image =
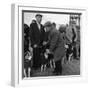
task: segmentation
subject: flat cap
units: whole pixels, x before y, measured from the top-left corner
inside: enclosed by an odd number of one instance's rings
[[[42,15],[40,14],[36,14],[35,17],[39,16],[42,17]]]
[[[44,27],[51,26],[53,24],[49,21],[47,21],[44,25]]]

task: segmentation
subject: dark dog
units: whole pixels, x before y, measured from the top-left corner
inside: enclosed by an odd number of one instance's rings
[[[72,60],[73,54],[73,45],[71,44],[67,44],[66,55],[67,62],[68,60],[70,62]]]
[[[41,52],[41,72],[46,70],[48,64],[50,67],[51,68],[55,68],[55,66],[54,57],[52,53],[47,53],[46,49],[48,49],[48,47],[47,46],[43,46]]]

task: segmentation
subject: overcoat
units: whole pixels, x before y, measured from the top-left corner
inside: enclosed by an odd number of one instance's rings
[[[54,56],[54,60],[56,61],[61,60],[64,55],[65,55],[65,51],[64,42],[61,36],[59,31],[55,29],[51,30],[48,38],[49,38],[50,47],[50,51],[53,52]]]
[[[30,26],[30,34],[31,46],[34,47],[32,46],[36,44],[39,45],[43,42],[45,32],[44,29],[43,25],[41,23],[41,29],[39,30],[37,23],[32,23]]]
[[[35,22],[36,23],[32,23],[30,26],[30,34],[31,46],[33,49],[33,67],[37,69],[39,67],[40,67],[41,64],[40,51],[39,47],[41,46],[43,42],[44,35],[45,31],[44,33],[44,28],[42,24],[40,29],[39,30],[37,23]],[[35,49],[34,46],[36,43],[37,47]]]

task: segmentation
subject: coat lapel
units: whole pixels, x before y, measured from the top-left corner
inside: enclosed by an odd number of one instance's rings
[[[37,35],[41,36],[40,35],[40,31],[36,22],[36,31]]]

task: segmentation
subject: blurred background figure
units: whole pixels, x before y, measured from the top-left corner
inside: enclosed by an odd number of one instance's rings
[[[29,32],[29,26],[26,24],[24,24],[24,52],[29,51],[29,43],[30,39]]]
[[[56,23],[53,22],[52,24],[52,28],[55,29],[56,29]]]
[[[30,33],[30,29],[28,25],[26,24],[24,24],[24,77],[30,77],[30,73],[32,64],[32,54],[31,45],[29,33]]]
[[[73,58],[76,59],[77,59],[77,47],[76,49],[77,42],[77,37],[78,39],[77,34],[76,22],[74,21],[72,21],[66,29],[66,35],[73,47]]]
[[[33,19],[31,23],[36,23],[36,20]]]

